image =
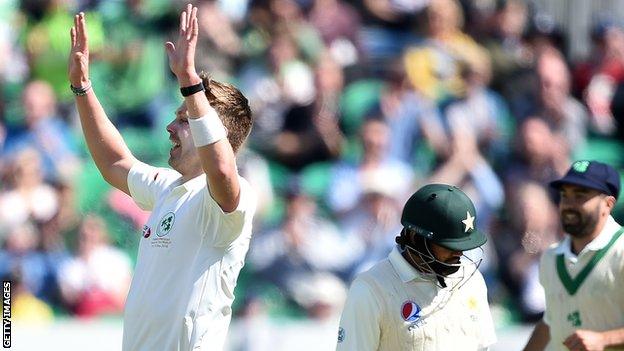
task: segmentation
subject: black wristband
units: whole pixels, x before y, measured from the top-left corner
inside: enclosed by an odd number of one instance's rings
[[[200,83],[191,86],[185,87],[180,88],[180,93],[181,91],[182,96],[186,97],[194,94],[198,92],[206,90],[205,89],[202,81]]]

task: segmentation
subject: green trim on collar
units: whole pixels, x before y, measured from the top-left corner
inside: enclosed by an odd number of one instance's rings
[[[605,255],[609,248],[614,244],[624,231],[624,227],[621,227],[613,236],[609,242],[602,249],[598,250],[587,264],[574,279],[571,278],[565,266],[564,254],[557,255],[556,260],[557,272],[560,279],[565,288],[571,296],[575,295],[581,285],[597,264]]]

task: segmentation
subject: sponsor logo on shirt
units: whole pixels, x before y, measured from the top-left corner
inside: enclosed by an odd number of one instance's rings
[[[478,301],[475,296],[471,296],[466,302],[466,305],[469,310],[470,315],[470,319],[474,322],[478,322],[478,318],[475,313],[478,309]]]
[[[342,343],[344,341],[345,337],[345,330],[341,327],[339,327],[338,334],[338,343]]]
[[[145,225],[144,224],[142,232],[142,236],[145,238],[149,238],[151,234],[151,228],[149,226]]]
[[[404,302],[401,308],[401,315],[404,320],[408,322],[413,322],[417,321],[420,317],[421,307],[417,304],[411,300],[407,300],[409,301]]]

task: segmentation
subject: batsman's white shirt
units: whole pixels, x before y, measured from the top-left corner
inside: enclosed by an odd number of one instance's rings
[[[387,259],[383,260],[368,271],[361,274],[352,283],[342,315],[338,335],[337,350],[362,351],[386,351],[409,350],[419,351],[480,350],[485,349],[496,341],[495,331],[487,299],[487,289],[482,276],[478,271],[458,290],[451,294],[449,288],[442,289],[430,280],[424,279],[420,273],[403,258],[396,246]]]
[[[128,351],[178,350],[222,350],[231,317],[231,305],[234,298],[233,291],[250,242],[252,221],[256,202],[253,191],[247,182],[240,177],[240,199],[237,209],[230,213],[224,213],[209,193],[205,174],[183,183],[180,174],[172,170],[152,167],[139,162],[132,166],[128,176],[128,186],[133,199],[141,208],[152,211],[141,237],[135,271],[124,313],[123,350]]]
[[[558,244],[553,245],[543,254],[540,264],[540,281],[545,290],[546,298],[546,310],[544,314],[544,320],[550,330],[550,340],[546,348],[547,351],[568,350],[563,344],[564,340],[578,329],[602,331],[624,327],[624,234],[617,239],[613,236],[621,227],[611,216],[599,235],[584,248],[577,257],[571,251],[571,241],[568,236]],[[560,254],[563,262],[571,280],[564,284],[558,271],[557,261]],[[606,249],[603,256],[593,264],[588,263],[602,248]],[[582,279],[581,273],[584,269],[589,273]],[[568,289],[577,289],[572,295]]]

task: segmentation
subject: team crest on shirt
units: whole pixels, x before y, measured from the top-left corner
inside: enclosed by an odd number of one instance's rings
[[[145,225],[144,224],[142,232],[142,236],[145,238],[149,238],[151,234],[151,228],[149,226]]]
[[[161,237],[165,236],[170,232],[174,225],[175,221],[175,215],[173,212],[169,212],[163,216],[160,221],[158,227],[157,232],[157,236]]]
[[[401,308],[401,315],[404,320],[408,322],[413,322],[417,321],[420,317],[421,307],[417,304],[411,300],[407,300],[409,301],[404,302]]]

